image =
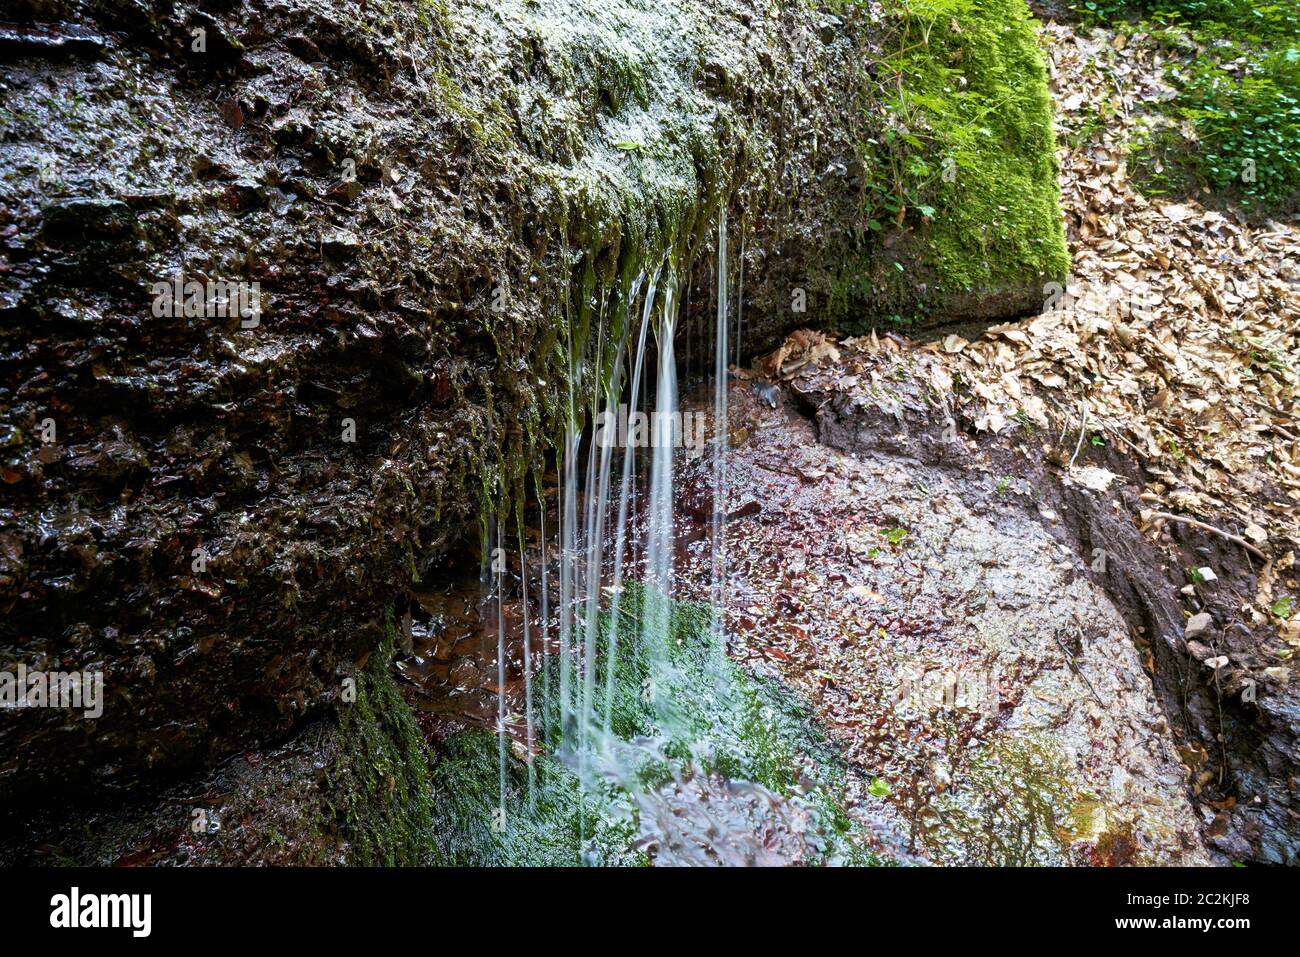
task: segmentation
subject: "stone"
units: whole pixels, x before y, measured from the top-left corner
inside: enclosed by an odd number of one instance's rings
[[[1186,624],[1184,637],[1188,641],[1202,637],[1210,631],[1213,623],[1210,614],[1206,612],[1201,612],[1191,617]]]
[[[22,24],[2,23],[0,27],[0,57],[11,58],[39,56],[49,58],[74,56],[89,57],[98,56],[105,46],[105,38],[80,27],[69,25]]]
[[[127,204],[117,199],[81,197],[51,201],[42,206],[41,238],[58,242],[76,241],[82,244],[98,240],[119,240],[133,235],[137,226],[136,217]]]
[[[253,180],[246,178],[241,178],[228,185],[225,192],[227,203],[234,210],[241,213],[262,208],[267,204],[267,195],[265,187]]]
[[[346,260],[355,255],[359,249],[361,244],[356,234],[348,230],[339,229],[321,235],[321,248],[326,257],[336,261]]]

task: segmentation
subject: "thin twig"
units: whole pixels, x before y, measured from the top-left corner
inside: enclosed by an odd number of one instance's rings
[[[1053,633],[1053,638],[1065,654],[1071,671],[1081,679],[1100,707],[1104,709],[1108,707],[1098,694],[1087,677],[1080,668],[1077,661],[1077,656],[1069,650],[1060,637],[1059,631]],[[1079,635],[1081,647],[1085,637],[1076,617],[1073,622]]]
[[[1075,450],[1067,466],[1067,471],[1072,468],[1077,457],[1080,451],[1087,432],[1089,405],[1087,398],[1082,399],[1083,415],[1078,442]]]
[[[1122,434],[1116,426],[1103,423],[1103,430],[1114,436],[1130,448],[1138,456],[1140,461],[1146,455],[1137,446]]]
[[[1196,519],[1171,513],[1157,512],[1149,516],[1154,520],[1165,520],[1183,523],[1220,536],[1239,545],[1266,564],[1269,560],[1264,552],[1241,537]]]
[[[764,470],[797,478],[803,481],[809,481],[800,473],[796,471],[756,461],[754,464]]]

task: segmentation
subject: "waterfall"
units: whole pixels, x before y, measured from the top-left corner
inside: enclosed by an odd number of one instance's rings
[[[686,433],[679,405],[676,337],[679,326],[678,276],[666,262],[627,283],[599,306],[597,327],[589,333],[572,324],[568,332],[571,362],[566,401],[567,420],[556,458],[561,484],[553,502],[536,479],[540,517],[539,624],[534,628],[522,510],[519,514],[520,584],[523,623],[524,725],[529,762],[528,799],[533,810],[536,773],[530,762],[537,742],[577,771],[579,807],[584,807],[593,785],[592,770],[622,781],[626,774],[611,727],[617,702],[616,662],[625,643],[631,640],[648,673],[640,692],[660,735],[685,729],[673,728],[675,679],[669,643],[677,541],[674,500],[676,458]],[[713,389],[714,436],[709,479],[714,500],[710,525],[710,598],[715,608],[714,627],[721,633],[726,571],[724,544],[727,442],[727,373],[730,350],[727,227],[723,219],[717,226],[717,295]],[[505,577],[501,563],[493,563],[497,642],[498,724],[502,818],[505,812],[507,751]],[[552,590],[552,552],[547,548],[551,505],[558,515],[558,597]],[[628,577],[639,573],[642,583],[640,617],[630,617],[623,606]],[[540,703],[533,697],[534,664],[543,671]],[[488,533],[495,536],[494,559],[504,541],[500,520]],[[580,840],[586,841],[590,822],[579,812]],[[639,491],[639,466],[645,470],[646,489]],[[541,655],[534,654],[533,635],[540,635]],[[638,461],[638,448],[646,449],[644,463]]]
[[[744,220],[742,218],[741,227],[741,241],[737,265],[738,271],[737,299],[734,362],[738,368],[741,363],[744,280],[745,248],[747,236]]]
[[[605,522],[608,510],[612,451],[615,441],[596,441],[603,430],[598,430],[593,436],[589,461],[588,491],[590,497],[592,485],[590,470],[599,445],[599,470],[595,483],[595,498],[588,503],[588,535],[584,649],[584,674],[581,728],[589,740],[596,727],[595,706],[596,649],[598,639],[601,585],[604,562]],[[622,395],[622,371],[630,332],[625,321],[621,328],[614,364],[606,394],[604,420],[606,424],[618,418],[618,408]],[[634,280],[623,305],[625,317],[630,317],[644,277],[643,273]],[[640,368],[634,370],[634,389],[639,387]],[[646,301],[653,301],[655,281],[653,281]],[[620,510],[620,521],[624,520],[626,511]]]
[[[645,606],[643,613],[641,640],[649,655],[651,666],[650,682],[643,692],[653,698],[656,711],[664,717],[663,699],[658,693],[666,669],[674,545],[673,494],[673,460],[681,431],[673,425],[679,415],[674,347],[675,317],[671,281],[665,289],[664,302],[656,333],[658,352],[655,412],[652,421],[650,493],[647,516],[647,536],[645,552]]]

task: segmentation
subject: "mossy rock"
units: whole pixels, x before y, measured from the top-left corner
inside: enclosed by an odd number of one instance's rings
[[[865,193],[866,241],[859,253],[846,258],[832,295],[851,325],[855,307],[874,319],[921,325],[1004,318],[1040,311],[1048,282],[1062,282],[1070,269],[1060,204],[1052,104],[1035,21],[1023,0],[922,0],[906,5],[886,3],[887,57],[881,69],[901,79],[895,94],[884,104],[888,120],[862,144],[862,159],[869,181]]]

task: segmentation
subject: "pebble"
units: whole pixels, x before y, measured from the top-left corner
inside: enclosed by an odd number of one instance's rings
[[[1199,638],[1207,634],[1212,626],[1212,619],[1209,613],[1205,612],[1201,612],[1191,617],[1187,622],[1185,628],[1185,639],[1190,640]]]

